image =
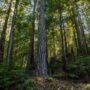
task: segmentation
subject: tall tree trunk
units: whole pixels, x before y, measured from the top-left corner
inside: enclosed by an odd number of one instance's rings
[[[67,47],[67,42],[66,35],[66,31],[64,27],[66,27],[64,25],[64,21],[63,24],[63,31],[64,39],[65,47],[66,57],[68,52]],[[67,57],[67,59],[68,59],[68,58]]]
[[[46,36],[45,23],[45,0],[40,0],[40,18],[39,27],[38,40],[38,46],[37,59],[37,65],[38,75],[41,76],[46,76],[47,74],[47,70],[46,57]]]
[[[83,9],[82,11],[83,7],[80,7],[83,5],[77,5],[78,15],[79,21],[80,19],[80,24],[81,34],[82,38],[81,36],[82,40],[83,50],[83,55],[88,55],[88,47],[86,39],[85,30],[87,30],[83,28],[86,28],[85,23],[84,24],[85,20],[82,20],[86,18],[85,17],[83,13]],[[82,9],[81,10],[81,8],[82,8]],[[83,17],[84,18],[82,18],[82,17]]]
[[[13,47],[14,35],[14,31],[15,27],[14,29],[16,17],[17,13],[18,3],[19,5],[19,0],[16,0],[14,11],[12,22],[10,33],[8,45],[7,51],[6,64],[8,67],[9,67],[11,63],[10,64],[10,60],[12,59],[12,51]]]
[[[73,35],[74,47],[74,53],[75,57],[73,58],[76,58],[78,54],[78,45],[76,35],[75,28],[73,31]]]
[[[74,0],[73,0],[72,5],[73,9],[72,7],[73,10],[74,22],[77,34],[78,43],[79,49],[79,53],[81,53],[81,55],[87,55],[88,53],[88,51],[87,46],[88,48],[85,35],[84,30],[83,23],[82,25],[81,13],[80,15],[81,11],[77,10],[79,9],[77,3],[76,5],[76,1]],[[81,23],[78,23],[79,22]]]
[[[54,30],[55,32],[54,27],[52,27],[52,38],[53,42],[52,40],[53,44],[53,57],[56,58],[56,46],[55,38],[55,34]]]
[[[67,65],[67,61],[66,48],[66,44],[65,35],[64,26],[64,22],[62,20],[63,16],[62,15],[62,10],[60,9],[61,10],[60,13],[60,28],[61,40],[61,47],[62,51],[61,49],[62,53],[62,59],[63,65],[63,69],[66,73],[67,67],[66,68]]]
[[[11,0],[9,6],[7,13],[7,14],[3,28],[2,33],[1,31],[0,44],[0,62],[4,61],[3,60],[4,50],[4,46],[6,33],[7,26],[10,13],[11,12],[12,0]]]
[[[30,42],[29,55],[27,66],[28,69],[30,69],[34,70],[35,69],[35,65],[34,54],[34,38],[35,26],[35,14],[36,4],[36,0],[34,0],[33,12],[32,21],[32,29],[30,38]]]
[[[82,42],[83,48],[84,52],[83,50],[83,55],[88,55],[88,47],[85,34],[84,27],[81,25],[80,24],[81,29],[82,33],[81,31],[82,35]]]
[[[75,27],[77,35],[78,46],[78,50],[80,54],[83,54],[83,48],[82,50],[83,46],[82,48],[81,38],[81,34],[80,29],[78,25],[77,13],[76,9],[76,5],[75,2],[76,4],[75,0],[73,0],[72,5],[72,7],[73,19],[72,21]]]

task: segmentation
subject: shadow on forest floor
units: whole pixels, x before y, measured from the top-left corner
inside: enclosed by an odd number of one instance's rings
[[[35,77],[36,78],[31,78],[27,80],[26,80],[24,84],[20,85],[18,89],[14,89],[17,90],[90,90],[90,83],[86,83],[78,82],[79,81],[75,82],[70,80],[71,81],[67,80],[63,80],[57,79],[51,77],[47,78]],[[13,89],[12,89],[10,90],[15,90]]]
[[[46,78],[36,78],[36,80],[35,80],[37,84],[38,90],[90,90],[90,83],[86,83],[78,82],[76,83],[72,81],[62,80],[60,80],[52,78],[44,79]]]
[[[90,90],[90,83],[86,83],[78,82],[79,81],[75,82],[71,80],[62,80],[50,77],[46,78],[38,77],[34,77],[30,78],[26,80],[24,80],[26,81],[21,84],[14,86],[13,85],[8,89],[2,89],[5,90]]]

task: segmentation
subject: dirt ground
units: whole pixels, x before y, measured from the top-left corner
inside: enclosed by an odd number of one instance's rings
[[[41,78],[37,77],[39,78],[36,78],[35,80],[37,84],[38,90],[90,90],[90,83],[86,83],[76,82],[64,80],[58,80],[51,78],[47,79],[43,78],[45,79]]]

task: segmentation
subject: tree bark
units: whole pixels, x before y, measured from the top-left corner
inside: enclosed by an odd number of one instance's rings
[[[75,27],[77,35],[78,47],[78,51],[82,56],[83,52],[81,40],[81,34],[80,29],[78,25],[77,13],[76,8],[76,4],[75,0],[73,0],[72,5],[72,7],[73,19],[72,21]]]
[[[68,71],[67,70],[67,66],[66,68],[67,64],[67,60],[66,47],[66,38],[64,28],[64,24],[62,18],[63,18],[62,14],[62,10],[60,9],[61,10],[60,13],[60,28],[61,40],[61,46],[62,56],[63,68],[64,72]]]
[[[84,27],[82,25],[80,26],[81,28],[82,33],[81,31],[82,35],[82,44],[84,48],[83,47],[84,52],[83,50],[83,55],[88,55],[88,47],[85,34]]]
[[[3,28],[2,33],[1,31],[0,44],[0,62],[3,62],[4,50],[5,39],[7,26],[10,13],[11,12],[12,0],[11,0],[9,6],[7,13],[7,14]]]
[[[46,36],[45,23],[45,0],[40,0],[40,19],[39,26],[38,39],[38,46],[37,59],[37,67],[38,75],[41,76],[46,76],[47,74],[47,70],[46,57]]]
[[[14,31],[15,27],[14,29],[16,18],[18,5],[19,4],[19,0],[16,0],[14,11],[12,22],[10,33],[8,45],[7,52],[6,63],[7,67],[9,67],[11,63],[10,64],[10,60],[12,59],[12,53],[13,47],[14,35]]]
[[[33,12],[32,21],[32,29],[30,37],[30,44],[29,48],[30,46],[29,50],[29,54],[28,59],[27,68],[33,70],[35,69],[35,65],[34,54],[34,39],[35,25],[35,16],[36,2],[38,1],[34,0]]]
[[[86,48],[88,48],[85,35],[84,28],[82,24],[82,20],[80,15],[80,11],[78,11],[78,5],[77,5],[75,0],[73,0],[72,5],[73,16],[74,18],[73,22],[74,22],[77,35],[78,45],[79,49],[78,47],[79,51],[79,53],[82,55],[87,55],[88,53],[88,49]],[[81,23],[78,23],[79,22]]]
[[[88,55],[88,47],[86,39],[85,31],[84,26],[85,28],[84,22],[82,17],[83,15],[83,9],[82,11],[83,7],[82,10],[78,4],[77,6],[78,12],[78,17],[80,21],[80,25],[81,33],[82,38],[81,36],[82,40],[83,51],[83,55]]]

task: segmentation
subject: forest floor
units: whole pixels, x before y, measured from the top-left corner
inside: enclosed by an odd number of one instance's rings
[[[11,85],[13,86],[8,89],[2,89],[5,90],[90,90],[90,85],[89,81],[88,83],[80,81],[70,80],[66,80],[58,79],[50,77],[46,78],[38,77],[31,77],[33,78],[30,77],[29,79],[25,80],[25,82],[21,84],[17,85],[19,86],[15,85],[17,86],[13,85]],[[1,88],[0,90],[2,90]]]
[[[84,78],[79,80],[74,78],[74,80],[72,79],[70,79],[66,77],[65,78],[63,73],[63,76],[59,74],[60,75],[55,74],[57,75],[54,75],[46,77],[39,77],[27,76],[27,78],[21,78],[21,76],[17,77],[18,76],[15,76],[11,79],[9,79],[11,80],[6,82],[7,78],[4,79],[3,81],[4,81],[1,86],[0,90],[90,90],[90,82],[89,82],[90,80],[88,79],[85,80]],[[6,86],[2,88],[2,85],[5,84]],[[20,77],[20,81],[18,83],[17,81]],[[15,81],[17,83],[12,83]],[[16,80],[13,79],[16,78]]]
[[[39,90],[90,90],[90,83],[84,83],[77,81],[79,82],[75,82],[70,80],[71,81],[67,80],[62,80],[50,78],[47,79],[43,78],[37,78],[35,79],[38,89]]]
[[[90,83],[87,83],[79,81],[65,80],[56,79],[51,77],[47,78],[35,77],[36,78],[31,78],[27,80],[26,81],[23,85],[19,86],[23,88],[25,85],[27,88],[27,84],[29,83],[29,87],[30,88],[20,89],[22,88],[16,90],[90,90]],[[33,83],[30,83],[28,82],[32,82]]]

